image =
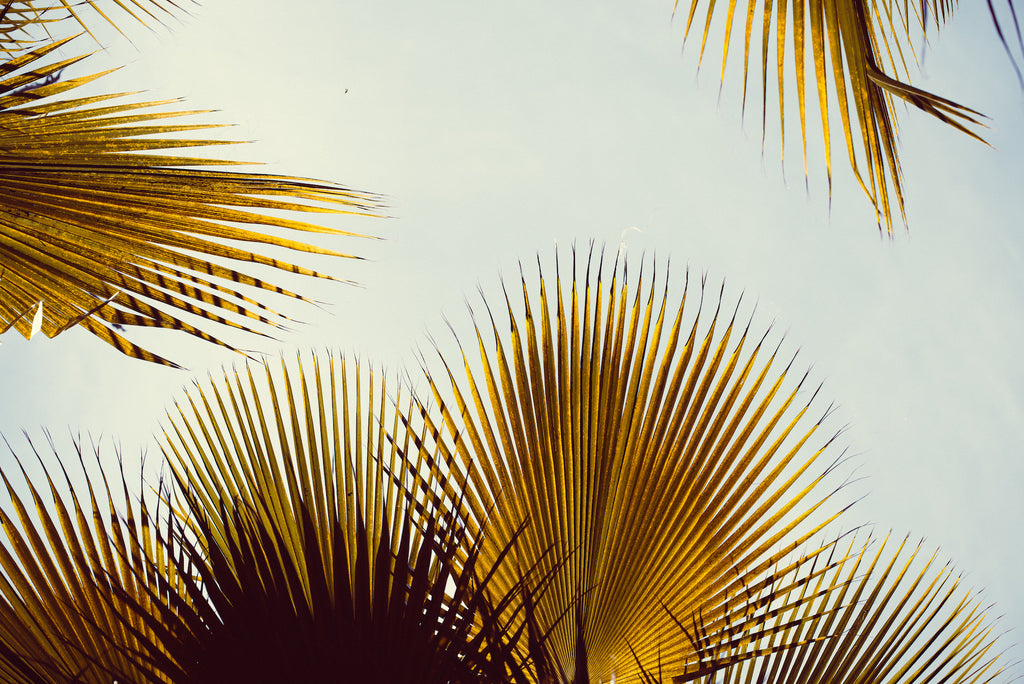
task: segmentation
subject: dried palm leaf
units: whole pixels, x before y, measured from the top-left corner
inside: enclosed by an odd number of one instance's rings
[[[170,124],[164,120],[193,112],[157,113],[143,110],[161,103],[108,103],[115,95],[49,100],[103,75],[56,81],[56,75],[81,57],[44,64],[44,58],[67,42],[62,41],[28,52],[0,66],[0,262],[5,268],[0,285],[0,333],[13,326],[26,337],[33,330],[24,312],[40,306],[42,332],[51,337],[77,324],[130,356],[169,365],[176,365],[121,336],[125,326],[171,328],[232,349],[219,332],[207,332],[203,324],[267,335],[289,320],[257,299],[259,290],[306,301],[310,300],[238,268],[247,263],[324,279],[334,278],[251,250],[253,244],[336,257],[357,258],[352,255],[310,245],[266,231],[274,228],[333,235],[356,234],[286,217],[287,213],[372,214],[379,198],[331,184],[299,178],[196,168],[229,162],[167,154],[153,154],[148,151],[221,144],[225,141],[152,137],[209,128],[209,124]]]
[[[746,106],[748,75],[756,58],[752,53],[753,36],[760,36],[762,135],[765,139],[769,72],[777,73],[780,135],[785,150],[785,70],[795,68],[805,179],[807,175],[807,81],[813,79],[822,128],[826,174],[831,195],[832,125],[830,106],[838,108],[851,169],[876,210],[879,225],[892,235],[894,206],[906,224],[902,178],[897,141],[896,100],[905,101],[978,140],[981,115],[974,110],[910,85],[908,63],[917,61],[912,40],[924,34],[931,16],[939,25],[955,10],[956,0],[921,0],[920,4],[903,0],[749,0],[745,3],[690,0],[685,35],[695,28],[701,33],[700,56],[702,60],[714,17],[725,15],[721,73],[723,83],[735,19],[745,17],[743,39],[743,110]],[[987,2],[1002,43],[1011,52],[991,0]],[[1008,4],[1019,40],[1019,27],[1011,0]],[[813,62],[813,75],[807,74],[807,53]],[[769,59],[774,46],[775,58]]]
[[[628,678],[660,661],[672,667],[699,657],[698,652],[670,637],[677,629],[668,611],[687,620],[696,615],[710,634],[725,630],[747,606],[753,586],[768,590],[771,569],[825,524],[822,504],[829,496],[813,493],[831,469],[815,464],[832,439],[817,438],[821,420],[804,422],[815,394],[802,399],[805,378],[785,388],[792,361],[778,369],[778,348],[760,361],[766,342],[733,320],[721,323],[718,309],[708,321],[686,305],[687,294],[676,308],[665,291],[661,296],[641,277],[631,300],[625,262],[617,263],[608,286],[599,261],[587,260],[585,278],[578,283],[574,256],[572,286],[564,289],[557,268],[553,302],[542,273],[537,301],[523,282],[524,317],[517,316],[506,294],[509,334],[502,334],[489,308],[491,334],[476,330],[479,357],[463,355],[463,370],[442,359],[447,381],[427,373],[441,417],[423,407],[430,429],[444,435],[442,458],[453,492],[463,480],[470,524],[487,520],[484,560],[506,544],[524,520],[529,522],[515,549],[520,563],[556,573],[548,591],[534,602],[537,628],[550,636],[550,649],[564,682]],[[506,564],[496,571],[496,591],[520,581],[513,566]]]
[[[108,684],[112,681],[141,682],[152,673],[137,658],[149,633],[138,609],[153,610],[153,602],[166,601],[166,591],[176,592],[181,578],[152,535],[153,521],[144,500],[130,496],[122,475],[121,492],[115,496],[106,477],[101,474],[99,492],[87,478],[85,488],[74,488],[62,461],[63,488],[43,469],[50,496],[49,503],[21,468],[35,512],[26,506],[7,473],[0,473],[11,501],[0,509],[3,536],[0,546],[0,679],[11,684],[62,684],[69,682]],[[77,444],[79,460],[85,473],[84,457]],[[171,681],[158,676],[154,681]]]

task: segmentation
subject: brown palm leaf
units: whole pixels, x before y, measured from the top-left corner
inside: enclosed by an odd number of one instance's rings
[[[795,70],[805,177],[807,173],[807,132],[808,80],[813,81],[823,134],[826,173],[831,194],[832,126],[830,109],[839,113],[850,166],[877,213],[879,225],[892,235],[894,207],[906,223],[902,178],[897,141],[896,100],[905,101],[977,139],[981,116],[974,110],[911,85],[908,65],[916,61],[912,40],[923,35],[927,26],[941,24],[955,11],[956,0],[922,0],[918,2],[883,0],[749,0],[745,3],[690,0],[686,23],[686,36],[695,28],[701,33],[700,54],[702,59],[714,18],[725,17],[721,72],[723,83],[733,29],[743,22],[743,109],[746,105],[748,70],[756,69],[755,54],[759,46],[763,136],[766,126],[769,73],[777,81],[782,141],[785,149],[785,70]],[[1001,40],[1010,51],[991,0],[988,5]],[[813,58],[813,74],[808,74],[805,65],[808,52]]]
[[[806,392],[803,379],[786,386],[792,361],[783,364],[761,336],[729,319],[719,320],[720,298],[709,318],[688,298],[705,294],[684,294],[678,305],[656,287],[641,276],[635,288],[619,260],[607,285],[602,260],[587,259],[585,279],[577,283],[575,257],[572,284],[566,289],[557,270],[553,298],[542,275],[537,300],[523,281],[524,316],[516,315],[506,294],[507,322],[490,321],[490,335],[477,328],[478,357],[463,356],[464,371],[444,361],[448,383],[431,374],[430,383],[442,417],[434,424],[431,411],[422,409],[434,431],[446,433],[450,451],[443,459],[452,480],[468,482],[463,491],[475,522],[488,525],[487,542],[500,549],[524,521],[529,523],[516,547],[520,563],[555,573],[550,587],[535,603],[537,630],[550,633],[550,650],[565,681],[626,679],[659,662],[672,667],[700,659],[696,649],[670,636],[678,631],[670,613],[686,620],[698,617],[706,633],[726,632],[754,595],[772,595],[771,569],[824,524],[819,508],[828,497],[814,490],[830,470],[817,462],[831,440],[817,437],[821,420],[806,420],[815,392]],[[498,587],[519,581],[513,564],[498,569]],[[788,566],[775,574],[785,578],[797,566]]]
[[[31,504],[26,506],[9,472],[0,473],[11,501],[0,508],[3,535],[0,541],[0,680],[14,684],[64,684],[70,681],[97,684],[152,681],[150,670],[138,656],[143,650],[147,628],[137,609],[140,605],[151,606],[150,599],[178,586],[180,578],[152,535],[153,521],[144,500],[130,494],[123,478],[113,491],[105,475],[100,475],[97,488],[86,477],[84,489],[73,487],[63,461],[58,460],[63,475],[55,481],[44,467],[45,487],[37,488],[22,469]],[[86,470],[82,451],[76,443],[83,474]],[[155,681],[170,681],[158,676]]]
[[[150,152],[219,144],[225,141],[154,137],[212,127],[207,124],[172,124],[166,120],[193,112],[159,113],[145,110],[160,103],[108,103],[115,95],[52,100],[103,74],[67,80],[55,79],[61,70],[82,58],[45,62],[44,58],[68,41],[32,50],[0,66],[0,299],[0,334],[12,327],[28,337],[33,331],[33,308],[42,332],[51,337],[77,324],[130,356],[175,366],[120,334],[126,326],[171,328],[233,348],[205,325],[269,335],[290,319],[269,308],[255,292],[270,292],[305,301],[310,300],[239,268],[248,263],[318,278],[335,278],[251,250],[254,244],[314,254],[353,258],[350,254],[317,247],[267,231],[282,228],[300,232],[350,236],[356,234],[286,217],[287,213],[372,214],[379,205],[378,197],[332,184],[300,178],[195,168],[231,162]]]

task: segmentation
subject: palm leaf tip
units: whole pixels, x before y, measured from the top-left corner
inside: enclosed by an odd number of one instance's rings
[[[584,665],[591,678],[639,676],[638,662],[649,671],[657,658],[673,665],[688,658],[688,647],[668,638],[675,626],[660,601],[680,616],[701,613],[710,629],[721,625],[729,605],[764,576],[780,557],[802,543],[832,516],[826,512],[829,494],[812,494],[829,471],[815,464],[830,440],[821,440],[814,410],[768,348],[720,301],[701,312],[694,292],[659,286],[646,264],[637,278],[622,258],[612,265],[592,255],[573,264],[570,279],[558,272],[553,290],[542,272],[537,286],[524,282],[521,304],[506,298],[507,317],[488,304],[488,325],[474,325],[479,354],[450,359],[441,373],[428,373],[437,411],[430,413],[431,429],[445,435],[450,468],[467,475],[466,504],[475,521],[487,520],[487,542],[505,540],[524,518],[530,522],[516,547],[523,563],[539,563],[539,575],[558,565],[549,589],[532,610],[540,633],[550,632],[551,669],[571,679]],[[515,573],[498,570],[496,581],[507,587],[519,580]]]
[[[165,25],[171,18],[187,14],[189,5],[198,5],[197,0],[115,0],[108,2],[93,0],[3,0],[0,4],[0,52],[11,53],[23,48],[50,41],[51,35],[64,33],[58,26],[62,24],[73,24],[93,38],[98,45],[102,43],[93,31],[103,26],[109,26],[122,36],[126,36],[122,26],[129,23],[135,23],[152,28],[155,24]]]
[[[341,214],[379,216],[383,203],[379,196],[312,179],[204,168],[224,161],[154,152],[216,144],[224,141],[157,137],[210,127],[169,121],[188,112],[164,114],[147,110],[152,103],[110,103],[112,96],[53,99],[95,78],[51,79],[75,59],[49,63],[44,59],[66,40],[25,53],[0,68],[0,257],[6,268],[0,284],[0,330],[13,327],[26,336],[31,332],[31,320],[22,315],[28,307],[44,301],[41,331],[51,337],[76,324],[132,357],[175,365],[126,338],[125,330],[134,327],[170,328],[234,350],[224,334],[232,330],[269,337],[292,319],[266,305],[264,293],[309,302],[308,298],[262,278],[255,268],[331,280],[339,279],[264,253],[267,248],[339,258],[359,257],[286,237],[286,232],[354,237],[366,236],[298,218],[304,215]]]
[[[957,3],[946,0],[924,0],[920,3],[862,2],[843,0],[838,2],[749,0],[743,32],[742,109],[746,109],[748,80],[759,77],[762,109],[762,146],[767,132],[767,101],[770,79],[779,95],[779,129],[783,155],[786,141],[786,83],[794,70],[805,178],[808,172],[809,109],[818,108],[829,196],[832,182],[833,129],[841,129],[851,170],[876,212],[879,228],[893,236],[897,214],[906,227],[904,188],[899,154],[896,100],[902,100],[980,141],[981,115],[968,107],[910,85],[910,65],[917,60],[913,41],[924,34],[930,16],[945,22]],[[736,3],[717,3],[713,0],[690,0],[685,35],[694,30],[701,35],[700,53],[702,58],[714,23],[721,18],[724,31],[721,77],[723,85],[734,29],[740,33]],[[996,29],[1016,68],[1018,68],[992,0],[987,0]],[[1023,54],[1024,47],[1012,1],[1007,3]]]

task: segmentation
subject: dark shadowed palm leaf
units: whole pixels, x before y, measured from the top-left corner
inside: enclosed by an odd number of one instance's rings
[[[158,113],[145,110],[156,103],[109,103],[116,95],[50,100],[100,76],[50,82],[51,78],[80,57],[51,63],[43,59],[65,42],[59,42],[24,54],[0,66],[0,318],[0,334],[12,327],[27,336],[40,330],[51,337],[76,324],[133,357],[174,365],[169,361],[137,345],[121,334],[129,326],[171,328],[229,347],[221,335],[230,328],[267,336],[290,320],[258,300],[260,290],[303,300],[307,299],[265,280],[248,264],[320,278],[334,278],[251,250],[257,244],[300,252],[346,257],[351,255],[289,239],[274,229],[334,235],[354,234],[286,217],[287,212],[372,214],[378,198],[331,184],[298,178],[195,168],[226,162],[148,152],[224,143],[220,141],[154,137],[211,127],[206,124],[175,124],[168,121],[189,112]]]
[[[913,41],[925,35],[926,27],[938,27],[956,11],[957,0],[750,0],[746,2],[706,0],[676,0],[675,10],[685,9],[687,37],[694,28],[700,36],[701,60],[713,25],[724,29],[721,75],[723,82],[733,34],[743,31],[743,108],[747,101],[748,70],[759,71],[763,132],[766,128],[768,81],[777,82],[782,140],[785,148],[785,72],[792,69],[796,77],[788,91],[795,89],[799,110],[805,177],[807,172],[808,100],[816,101],[822,127],[826,172],[831,193],[832,129],[831,113],[838,111],[850,165],[887,231],[892,234],[894,207],[905,221],[903,187],[897,141],[896,101],[903,100],[977,139],[981,116],[974,110],[910,85],[910,68],[917,60]],[[1020,43],[1019,26],[1011,0],[1002,13],[988,0],[988,6],[1000,39],[1010,52],[1003,27],[1012,26]],[[814,65],[808,74],[807,57]]]
[[[524,520],[530,520],[515,550],[525,567],[540,566],[543,575],[558,563],[551,587],[532,607],[540,634],[550,630],[550,651],[563,680],[581,681],[628,678],[637,673],[637,660],[648,669],[659,661],[673,667],[702,658],[698,651],[673,637],[678,629],[666,609],[688,621],[696,616],[707,634],[726,634],[760,590],[771,596],[798,567],[780,561],[822,526],[827,514],[816,514],[827,495],[813,492],[829,469],[816,463],[829,441],[817,435],[824,409],[805,421],[814,393],[803,389],[804,380],[786,383],[792,361],[778,361],[777,352],[732,317],[719,318],[720,299],[710,317],[700,315],[705,288],[677,303],[641,275],[636,285],[618,259],[608,285],[602,259],[586,261],[586,276],[579,280],[574,258],[571,284],[565,288],[557,271],[553,299],[542,276],[537,299],[523,281],[524,316],[517,315],[507,297],[508,322],[490,321],[490,334],[477,330],[479,357],[463,355],[464,370],[445,362],[448,382],[432,376],[431,382],[444,422],[431,428],[448,433],[452,451],[445,456],[453,480],[467,479],[465,494],[472,522],[487,519],[484,559],[502,549]],[[495,588],[516,584],[515,566],[505,563],[496,573]]]
[[[250,365],[188,395],[188,408],[180,407],[166,440],[167,455],[183,494],[183,511],[193,527],[165,540],[198,566],[202,582],[189,587],[196,610],[171,607],[152,625],[161,643],[181,665],[173,679],[184,682],[259,681],[333,681],[426,682],[524,681],[525,673],[506,608],[519,602],[520,586],[512,586],[490,602],[488,569],[477,565],[478,540],[467,537],[458,497],[446,497],[426,463],[433,461],[429,436],[400,422],[383,378],[337,358],[312,356],[310,373],[301,361],[276,377],[267,366],[265,381],[257,382]]]

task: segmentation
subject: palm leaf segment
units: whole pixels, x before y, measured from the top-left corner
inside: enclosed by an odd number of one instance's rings
[[[0,53],[12,53],[37,42],[43,37],[38,34],[52,35],[51,26],[71,20],[92,35],[91,27],[95,19],[89,18],[87,9],[106,23],[123,33],[115,20],[111,17],[110,12],[114,7],[142,25],[150,25],[154,22],[161,23],[173,15],[184,11],[185,1],[163,0],[113,0],[103,3],[93,0],[0,0]]]
[[[435,460],[428,435],[400,421],[383,379],[331,356],[324,361],[314,355],[311,373],[300,363],[276,376],[267,366],[265,382],[257,382],[250,366],[190,395],[166,434],[165,451],[187,504],[180,519],[192,519],[196,543],[186,544],[185,557],[195,560],[203,585],[190,588],[197,611],[167,611],[152,627],[180,666],[174,681],[339,681],[420,682],[526,682],[509,623],[499,617],[519,593],[511,591],[491,604],[486,568],[477,573],[478,546],[462,522],[459,499],[446,497],[427,464]]]
[[[985,607],[976,596],[962,590],[959,578],[948,564],[936,570],[936,555],[922,560],[921,545],[910,547],[904,539],[893,552],[888,537],[874,550],[869,542],[860,552],[852,552],[852,541],[845,557],[808,581],[779,594],[780,603],[788,606],[777,611],[758,637],[735,664],[714,670],[712,677],[683,672],[666,678],[645,670],[641,679],[647,684],[700,681],[710,684],[739,684],[743,682],[785,682],[795,684],[847,684],[860,681],[876,684],[906,684],[917,682],[981,683],[997,680],[1006,670],[997,666],[996,637]],[[688,641],[690,634],[683,625],[679,638]]]
[[[710,0],[690,0],[685,34],[695,28],[702,33],[700,52],[702,58],[714,17],[725,15],[721,77],[724,82],[731,37],[737,24],[743,21],[743,107],[746,108],[748,72],[756,59],[752,47],[760,36],[762,131],[766,130],[766,104],[769,79],[777,75],[782,142],[785,149],[785,122],[784,73],[789,63],[795,66],[805,177],[807,173],[807,122],[808,79],[814,83],[823,137],[826,171],[831,194],[832,124],[829,106],[837,106],[851,168],[876,210],[880,223],[892,235],[894,206],[906,224],[903,187],[897,142],[896,100],[907,102],[979,140],[976,130],[980,115],[972,109],[909,85],[908,61],[916,60],[912,38],[927,28],[929,17],[938,24],[954,11],[956,0],[923,0],[919,3],[884,0],[749,0],[745,3]],[[1007,44],[990,0],[989,7],[1003,43]],[[806,59],[809,52],[813,62],[813,74],[807,74]],[[774,46],[775,58],[768,57]]]
[[[300,295],[236,269],[247,263],[319,278],[334,278],[245,248],[246,244],[270,245],[298,252],[345,257],[353,256],[263,232],[269,227],[336,235],[354,234],[280,216],[282,212],[371,214],[378,198],[338,186],[305,179],[194,168],[226,162],[191,157],[153,154],[148,151],[219,144],[224,141],[161,138],[153,137],[211,127],[205,124],[173,124],[161,122],[190,112],[156,113],[142,110],[160,103],[107,104],[115,95],[45,101],[103,75],[48,82],[78,58],[38,65],[66,40],[28,52],[0,66],[0,294],[0,333],[13,327],[28,337],[37,329],[51,337],[77,324],[130,356],[171,365],[175,364],[133,343],[120,333],[124,326],[171,328],[233,348],[203,324],[266,335],[290,320],[254,298],[260,290],[304,300]]]
[[[788,364],[779,369],[778,353],[733,320],[691,314],[687,296],[675,307],[667,294],[638,286],[632,298],[624,261],[606,285],[600,264],[588,260],[585,280],[564,289],[558,273],[553,300],[541,275],[539,301],[523,287],[524,317],[517,316],[507,298],[509,335],[502,335],[492,316],[490,336],[477,329],[479,358],[463,356],[463,372],[445,364],[448,382],[430,378],[450,448],[445,458],[454,479],[466,479],[465,497],[476,521],[486,520],[492,555],[504,546],[525,520],[529,523],[516,547],[519,563],[554,574],[549,588],[534,602],[537,628],[546,635],[560,678],[579,682],[626,678],[659,663],[678,669],[706,658],[707,649],[680,641],[673,615],[697,620],[701,633],[727,635],[753,595],[777,590],[766,578],[774,566],[777,578],[788,576],[781,560],[820,528],[824,514],[809,520],[826,498],[811,492],[829,470],[814,464],[829,441],[818,438],[819,421],[805,421],[812,405],[801,395],[804,379],[787,386]],[[495,587],[511,586],[520,580],[513,563],[497,569]]]
[[[26,475],[29,504],[6,472],[1,474],[10,503],[0,507],[3,540],[0,544],[0,679],[11,684],[64,684],[72,681],[87,684],[108,684],[112,682],[171,681],[153,674],[141,656],[154,642],[138,607],[150,610],[154,602],[166,601],[169,594],[179,595],[181,578],[153,535],[154,524],[144,500],[130,494],[124,478],[112,488],[103,474],[95,488],[87,476],[85,488],[74,488],[63,464],[55,481],[44,468],[45,485],[38,489]],[[87,471],[81,449],[77,454],[83,469],[76,478]]]

